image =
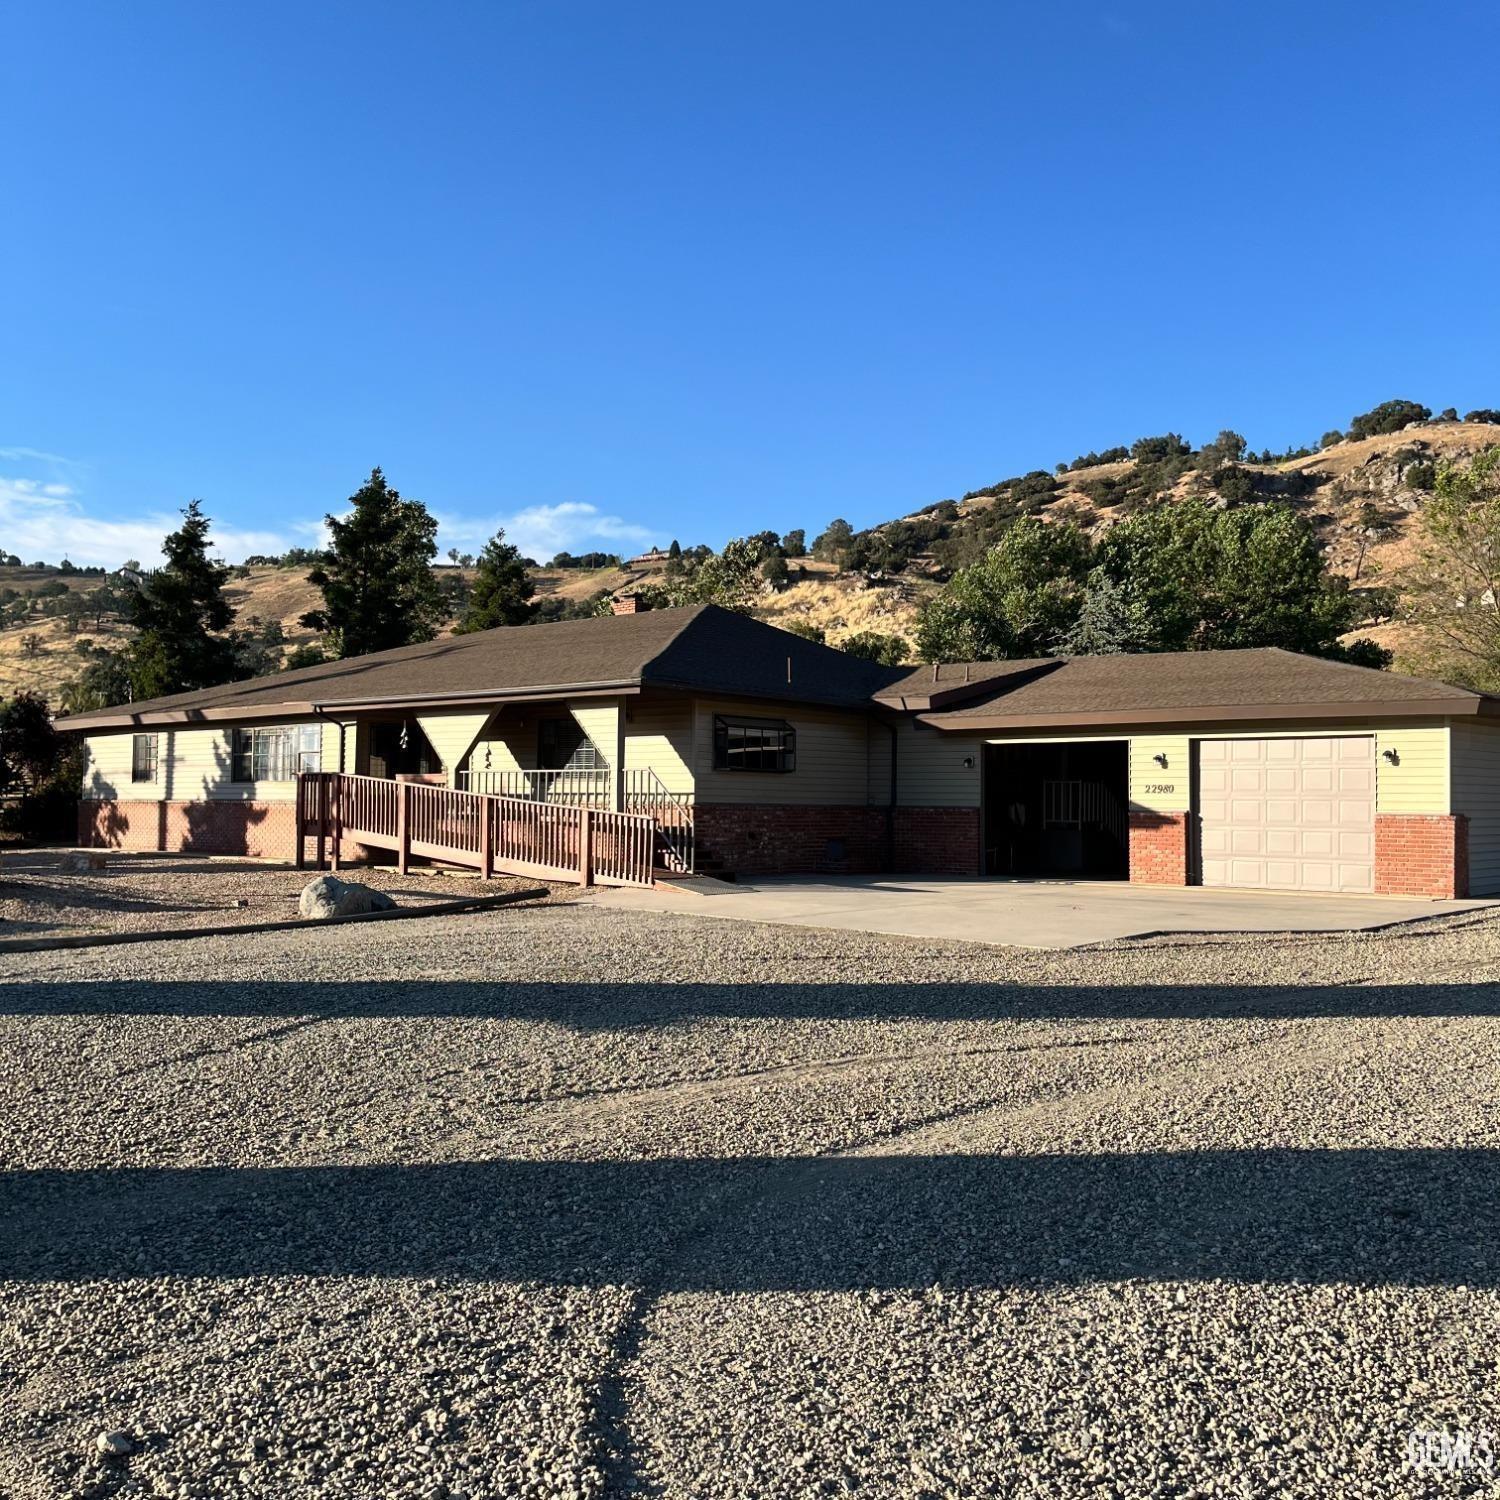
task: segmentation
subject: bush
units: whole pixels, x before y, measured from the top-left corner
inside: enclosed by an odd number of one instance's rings
[[[1320,439],[1319,444],[1320,450],[1324,450],[1342,443],[1344,439],[1344,433],[1336,428],[1324,433]]]
[[[838,643],[838,649],[847,654],[889,666],[902,665],[911,659],[911,649],[907,640],[899,635],[882,633],[874,631],[863,631],[850,634]]]
[[[1071,465],[1066,466],[1070,472],[1128,460],[1131,455],[1129,448],[1122,446],[1117,446],[1096,453],[1092,451],[1075,459]]]
[[[1243,504],[1254,496],[1254,477],[1249,471],[1235,463],[1229,463],[1218,469],[1210,477],[1210,482],[1218,494],[1230,505]]]
[[[1161,436],[1140,438],[1131,446],[1130,457],[1141,463],[1154,463],[1190,455],[1192,451],[1190,446],[1178,433],[1169,433]]]
[[[1423,492],[1430,492],[1434,489],[1436,478],[1436,467],[1431,461],[1419,461],[1408,466],[1402,476],[1403,483],[1411,489]]]
[[[1350,440],[1358,441],[1373,436],[1399,432],[1412,423],[1426,421],[1432,416],[1430,408],[1408,400],[1394,399],[1382,403],[1370,411],[1353,417],[1347,432]]]
[[[1500,425],[1500,410],[1492,409],[1475,409],[1466,413],[1463,418],[1464,422],[1472,423],[1495,424]]]
[[[789,632],[802,638],[820,644],[826,643],[826,631],[822,628],[800,618],[786,623],[783,628]]]

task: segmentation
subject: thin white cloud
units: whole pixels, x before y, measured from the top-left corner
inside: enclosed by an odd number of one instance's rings
[[[473,517],[439,514],[440,549],[455,547],[464,551],[476,551],[500,529],[504,529],[507,540],[517,546],[523,554],[544,562],[560,551],[618,551],[651,541],[653,534],[648,528],[606,512],[587,502],[563,502],[558,504],[529,506],[511,514]]]
[[[131,557],[149,563],[160,558],[162,538],[180,524],[180,516],[166,511],[119,522],[88,513],[70,486],[42,482],[26,477],[0,476],[0,549],[20,556],[23,562],[43,561],[55,563],[66,557],[77,564],[116,567]],[[232,561],[251,553],[276,553],[285,550],[286,542],[279,533],[214,524],[212,535],[217,550]]]

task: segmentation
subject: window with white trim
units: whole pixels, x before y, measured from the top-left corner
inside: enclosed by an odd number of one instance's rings
[[[233,729],[231,737],[231,780],[236,783],[290,781],[302,772],[318,772],[321,767],[321,725],[270,726]]]
[[[796,769],[796,731],[790,723],[780,719],[714,716],[713,763],[715,771],[790,773]]]
[[[154,734],[137,734],[132,737],[132,763],[131,778],[133,783],[153,782],[157,779],[158,769],[158,735]]]

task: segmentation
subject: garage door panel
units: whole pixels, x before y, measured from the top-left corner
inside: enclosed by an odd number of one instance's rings
[[[1298,889],[1316,892],[1368,892],[1374,889],[1375,746],[1373,736],[1288,736],[1226,741],[1203,741],[1198,744],[1200,877],[1205,885]]]

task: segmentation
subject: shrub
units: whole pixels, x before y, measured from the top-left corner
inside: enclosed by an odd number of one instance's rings
[[[1319,450],[1324,450],[1342,443],[1344,439],[1344,433],[1337,429],[1331,429],[1323,434],[1319,441]]]
[[[1393,399],[1382,403],[1368,412],[1358,415],[1352,419],[1348,431],[1349,438],[1356,441],[1373,436],[1399,432],[1412,423],[1428,420],[1432,414],[1429,408],[1409,400]]]
[[[1191,446],[1177,433],[1169,433],[1161,436],[1139,438],[1131,447],[1129,455],[1139,463],[1154,463],[1175,458],[1190,456]]]
[[[1210,482],[1216,491],[1227,503],[1232,505],[1244,503],[1253,497],[1255,488],[1254,477],[1249,471],[1235,463],[1229,463],[1218,469],[1210,477]]]
[[[795,619],[786,623],[783,628],[790,633],[819,644],[826,644],[826,632],[823,628],[801,619]]]
[[[1402,476],[1403,483],[1410,489],[1429,493],[1434,489],[1436,478],[1436,467],[1432,462],[1423,460],[1412,464],[1406,468]]]
[[[882,633],[874,631],[863,631],[850,634],[838,643],[838,648],[847,654],[889,666],[901,665],[911,659],[911,649],[907,640],[899,635]]]
[[[1463,422],[1490,424],[1500,424],[1500,410],[1492,409],[1475,409],[1466,413],[1463,418]]]

